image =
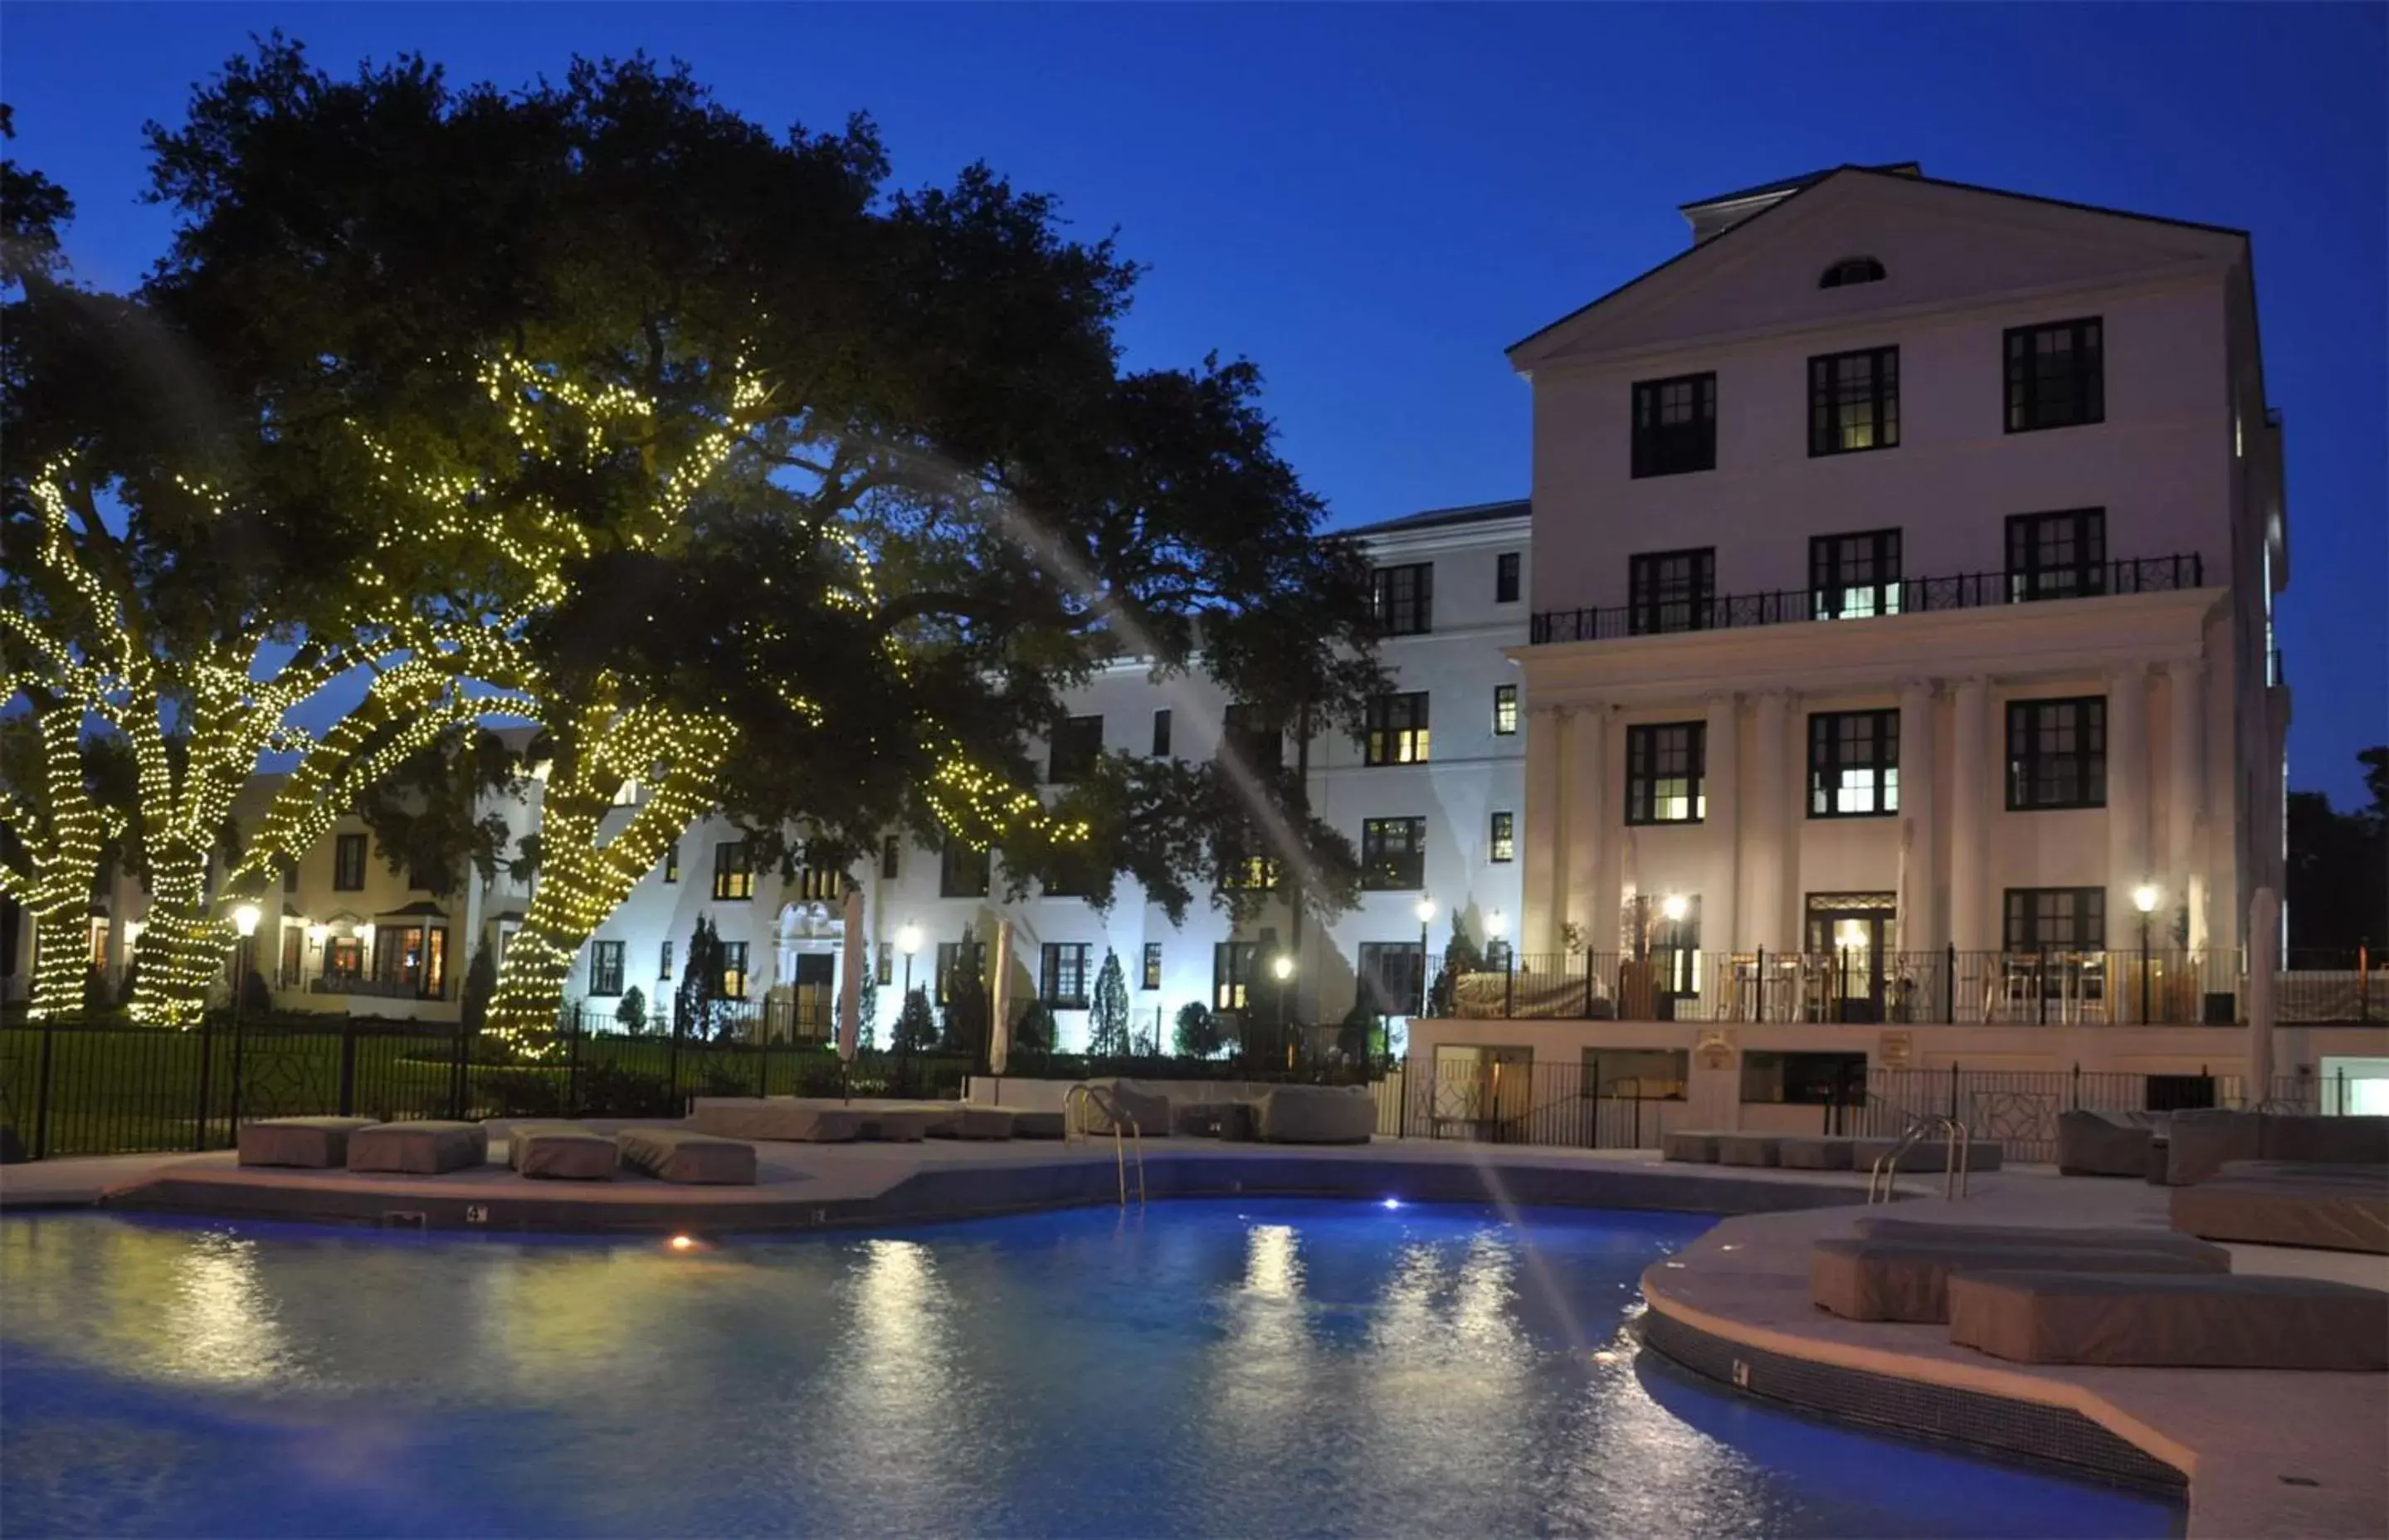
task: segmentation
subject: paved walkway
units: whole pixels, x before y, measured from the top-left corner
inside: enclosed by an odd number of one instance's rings
[[[1809,1303],[1808,1241],[1850,1231],[1857,1214],[1846,1208],[1730,1218],[1643,1279],[1651,1306],[1706,1331],[1772,1353],[2075,1409],[2189,1474],[2191,1536],[2317,1535],[2376,1537],[2389,1531],[2389,1374],[2103,1368],[2010,1364],[1948,1343],[1944,1327],[1846,1321]],[[1975,1185],[1972,1200],[1951,1204],[1936,1199],[1902,1205],[1901,1216],[1961,1224],[2166,1228],[2166,1191],[2135,1181],[2059,1177],[2050,1169],[2026,1167]],[[2389,1257],[2231,1245],[2236,1272],[2295,1274],[2389,1288]]]

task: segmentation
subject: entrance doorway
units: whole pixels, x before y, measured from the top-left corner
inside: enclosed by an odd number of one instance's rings
[[[835,998],[833,957],[827,953],[798,952],[796,957],[792,993],[793,1020],[791,1036],[798,1040],[824,1039],[831,1036]]]
[[[1896,895],[1888,893],[1813,893],[1808,896],[1806,940],[1813,1019],[1851,1023],[1874,1023],[1885,1020],[1886,967],[1896,945]]]

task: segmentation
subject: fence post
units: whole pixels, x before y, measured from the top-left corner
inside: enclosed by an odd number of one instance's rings
[[[344,1117],[353,1115],[356,1050],[354,1019],[344,1015],[341,1025],[338,1096],[338,1114]]]
[[[1514,1012],[1515,961],[1514,949],[1504,942],[1503,953],[1504,962],[1504,1019],[1512,1018]]]
[[[2044,945],[2039,948],[2036,984],[2038,1025],[2046,1026],[2048,1018],[2049,975],[2050,955],[2048,948]]]
[[[578,1093],[578,1083],[581,1038],[577,1019],[567,1027],[566,1037],[567,1055],[567,1085],[565,1111],[569,1114],[577,1113],[581,1105]]]
[[[757,1097],[768,1098],[768,1059],[770,1037],[767,1002],[767,1015],[761,1025],[757,1046],[758,1051]],[[794,1040],[795,1024],[792,1018],[790,1025],[790,1037]]]
[[[2367,945],[2360,944],[2357,949],[2359,996],[2359,1022],[2369,1024],[2370,1019],[2370,990],[2369,948]]]
[[[243,1106],[245,1028],[240,1012],[236,1009],[233,1021],[234,1037],[231,1069],[231,1114],[229,1130],[231,1142],[236,1145]]]
[[[1582,1013],[1583,1019],[1593,1019],[1593,1004],[1595,998],[1596,959],[1597,955],[1589,944],[1585,951],[1583,1008]]]
[[[2078,1060],[2072,1065],[2071,1079],[2071,1105],[2073,1109],[2078,1111],[2081,1105],[2079,1096],[2081,1071]]]
[[[682,1034],[682,1024],[675,1012],[668,1057],[668,1095],[676,1102],[679,1097],[679,1066]]]
[[[1943,1022],[1953,1025],[1957,1022],[1956,1006],[1956,966],[1957,950],[1953,941],[1945,944],[1945,976]]]
[[[1950,1069],[1950,1079],[1948,1101],[1948,1116],[1954,1123],[1957,1115],[1959,1098],[1959,1081],[1960,1070],[1958,1063],[1953,1061]]]
[[[1755,953],[1753,1010],[1745,1019],[1762,1023],[1766,1020],[1766,954],[1764,947],[1758,947]]]
[[[43,1023],[39,1061],[39,1070],[32,1157],[34,1161],[45,1158],[47,1151],[55,1023],[46,1017]]]
[[[1406,1055],[1404,1060],[1395,1068],[1400,1078],[1398,1089],[1398,1137],[1407,1139],[1411,1092],[1409,1067],[1411,1061]]]
[[[203,1011],[198,1027],[199,1059],[194,1138],[192,1147],[195,1152],[205,1152],[211,1099],[212,1053],[211,1026],[208,1016]]]

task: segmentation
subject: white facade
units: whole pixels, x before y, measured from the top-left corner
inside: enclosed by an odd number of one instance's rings
[[[1684,898],[1708,953],[1827,949],[1851,904],[1881,907],[1878,950],[1993,952],[2050,943],[2104,902],[2104,927],[2054,944],[2129,947],[2137,937],[2136,888],[2159,889],[2158,945],[2236,948],[2254,889],[2280,886],[2287,689],[2270,681],[2270,612],[2288,573],[2279,418],[2266,408],[2245,235],[1851,168],[1687,210],[1701,238],[1693,249],[1512,350],[1534,390],[1535,643],[1515,649],[1529,697],[1523,951],[1558,953],[1572,923],[1599,949],[1631,948],[1655,901]],[[1811,783],[1814,717],[1882,712],[1835,741],[1866,748],[1897,733],[1897,792],[1866,771],[1846,801],[1876,816],[1817,816],[1845,800],[1840,763]],[[2012,764],[2010,729],[2052,751],[2102,732],[2103,774],[2062,751]],[[1637,436],[1644,402],[1706,426]],[[1685,751],[1704,761],[1701,808],[1681,795]],[[1854,563],[1888,554],[1879,533],[1897,534],[1889,584]],[[2071,566],[2064,541],[2096,530],[2098,559]],[[2009,384],[2010,349],[2036,361]]]

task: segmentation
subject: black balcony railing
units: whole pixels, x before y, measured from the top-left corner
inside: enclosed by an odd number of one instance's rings
[[[1979,608],[2047,600],[2189,590],[2204,587],[2203,558],[2195,553],[2031,570],[1981,572],[1945,577],[1908,579],[1877,585],[1850,585],[1537,613],[1530,619],[1530,643],[1537,644],[1601,641],[1644,635]]]

